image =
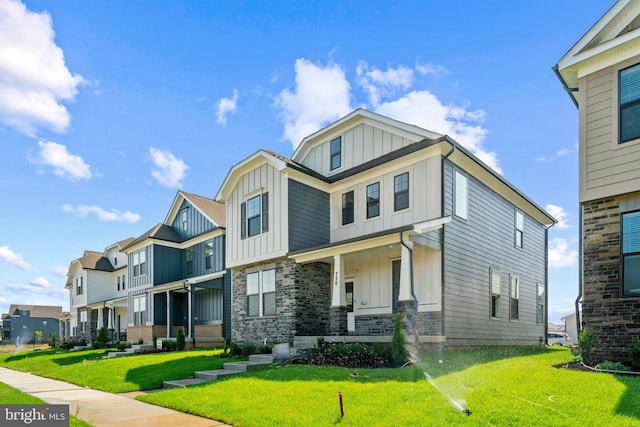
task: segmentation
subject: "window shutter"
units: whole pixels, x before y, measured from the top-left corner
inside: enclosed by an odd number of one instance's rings
[[[241,212],[240,216],[241,216],[240,220],[241,235],[241,239],[245,239],[246,237],[246,202],[242,202],[244,203],[241,203]]]
[[[262,232],[264,232],[268,231],[268,192],[262,193]]]

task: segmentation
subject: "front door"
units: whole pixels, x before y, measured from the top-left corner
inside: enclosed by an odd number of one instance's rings
[[[346,282],[345,285],[346,298],[347,314],[347,328],[348,332],[355,332],[355,322],[354,305],[354,301],[353,282]]]

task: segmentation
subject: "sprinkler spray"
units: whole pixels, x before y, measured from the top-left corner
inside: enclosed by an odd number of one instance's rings
[[[463,406],[457,401],[450,397],[437,387],[432,377],[425,371],[423,371],[426,380],[444,397],[459,411],[467,415],[467,416],[471,415],[471,411]]]

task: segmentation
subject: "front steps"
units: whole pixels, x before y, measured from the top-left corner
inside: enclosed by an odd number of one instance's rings
[[[143,351],[153,350],[154,346],[150,345],[140,344],[134,344],[129,348],[125,348],[123,352],[118,351],[112,352],[108,352],[107,355],[103,356],[103,359],[107,359],[116,357],[132,355],[133,354],[139,353]]]
[[[205,371],[199,371],[195,373],[195,378],[191,378],[179,380],[164,381],[163,386],[164,389],[178,388],[208,382],[215,381],[223,377],[249,371],[263,366],[267,366],[273,363],[274,359],[272,355],[266,354],[260,354],[258,355],[250,355],[248,361],[238,362],[228,362],[223,364],[224,369]]]

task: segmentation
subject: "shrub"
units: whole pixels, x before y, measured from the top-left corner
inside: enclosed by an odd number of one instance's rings
[[[640,366],[640,344],[636,343],[629,347],[628,352],[631,362],[634,366]]]
[[[152,344],[155,349],[157,346],[157,334],[153,334],[152,339]]]
[[[55,347],[58,342],[57,338],[57,334],[55,332],[51,332],[50,335],[50,345],[51,347]]]
[[[176,341],[176,349],[179,351],[184,351],[185,349],[185,335],[183,331],[182,327],[179,327],[177,332]]]
[[[324,345],[325,341],[324,337],[317,337],[317,347],[318,349],[322,349]]]
[[[593,333],[589,329],[585,328],[581,332],[579,336],[579,346],[581,350],[582,359],[586,364],[590,364],[591,360],[590,359],[590,355],[595,339]]]
[[[239,344],[235,343],[231,343],[230,348],[230,354],[236,356],[248,356],[256,352],[256,345],[249,343]]]
[[[619,371],[624,372],[629,371],[632,369],[619,362],[613,362],[606,360],[605,361],[598,363],[595,367],[598,369],[604,370]]]
[[[325,343],[322,348],[315,351],[308,357],[296,358],[292,359],[292,363],[303,363],[317,365],[331,365],[352,368],[376,368],[390,366],[392,361],[390,348],[382,344],[377,344],[369,345],[361,343],[339,343],[329,344]]]
[[[403,332],[399,314],[397,314],[395,318],[394,329],[392,340],[392,355],[393,361],[396,366],[400,366],[404,364],[407,359],[407,351],[405,347],[405,341],[404,332]]]
[[[255,352],[257,354],[271,354],[272,352],[272,346],[268,345],[260,345],[256,347]]]
[[[96,341],[93,347],[99,349],[103,349],[107,347],[108,339],[108,337],[107,330],[103,327],[99,330]]]

